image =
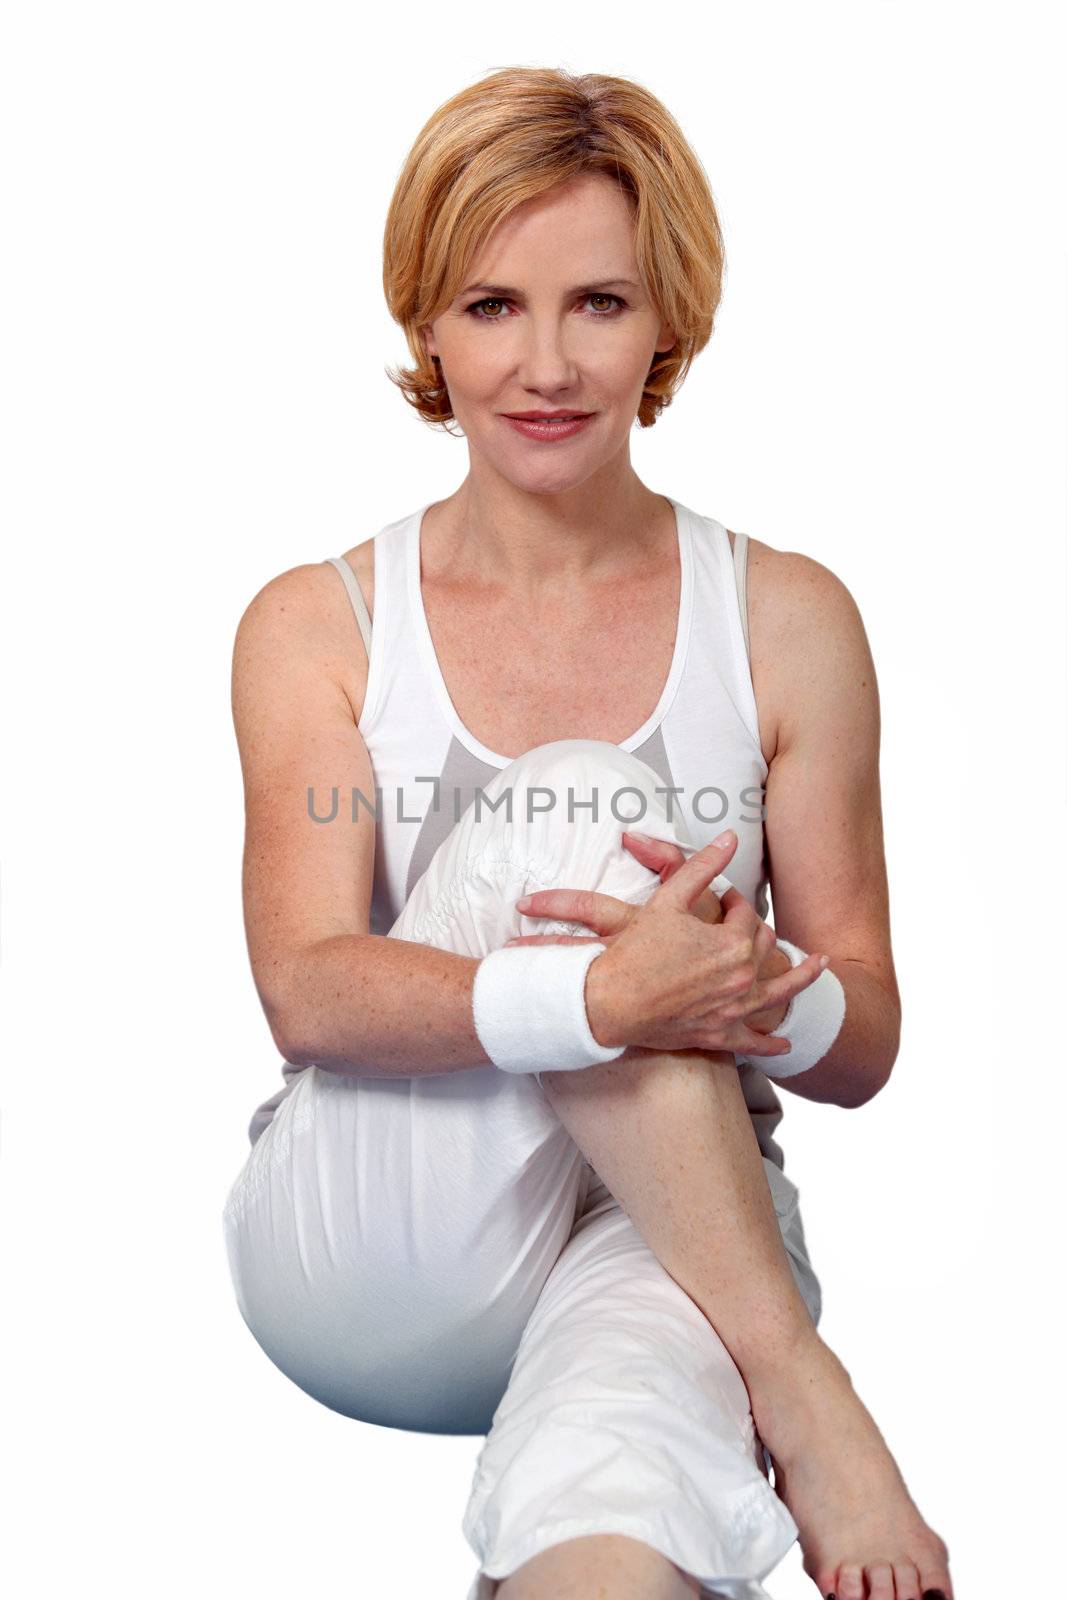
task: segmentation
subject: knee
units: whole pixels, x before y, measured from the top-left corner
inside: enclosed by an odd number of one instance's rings
[[[622,844],[622,833],[630,827],[678,845],[688,857],[695,849],[676,798],[653,769],[636,756],[607,741],[577,739],[554,741],[531,748],[501,771],[489,789],[495,806],[495,840],[539,862],[558,886],[596,889],[628,899],[652,890],[658,878],[640,863]]]
[[[522,815],[530,820],[545,816],[563,825],[609,818],[620,828],[631,826],[642,828],[646,821],[670,820],[677,823],[682,838],[688,838],[677,806],[667,806],[668,791],[655,771],[634,754],[606,741],[586,739],[565,739],[534,746],[504,767],[491,787],[511,790],[513,801],[523,800]]]
[[[498,772],[484,788],[477,790],[456,826],[439,847],[391,931],[397,936],[423,942],[454,941],[473,918],[479,920],[481,940],[491,946],[521,929],[510,911],[515,898],[524,891],[549,888],[593,890],[640,904],[658,887],[658,875],[640,863],[622,842],[623,831],[630,827],[677,844],[687,856],[694,850],[679,808],[656,772],[637,757],[608,742],[578,739],[554,741],[530,749]],[[576,931],[576,924],[539,919],[533,931],[544,933]]]

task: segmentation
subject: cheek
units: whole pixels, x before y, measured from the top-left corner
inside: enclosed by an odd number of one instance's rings
[[[642,340],[620,338],[609,345],[604,345],[591,352],[588,360],[584,365],[585,376],[603,397],[605,403],[617,402],[621,405],[629,405],[635,394],[640,395],[651,363],[647,343]]]
[[[513,369],[513,365],[503,348],[503,341],[491,343],[487,340],[456,340],[442,359],[451,394],[471,407],[491,405]]]

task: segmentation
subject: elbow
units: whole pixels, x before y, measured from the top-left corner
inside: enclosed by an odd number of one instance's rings
[[[846,1100],[839,1102],[849,1109],[856,1109],[869,1103],[886,1087],[890,1073],[878,1076],[867,1075],[857,1084],[855,1093]]]
[[[288,1062],[298,1066],[312,1065],[319,1057],[321,1042],[304,1007],[299,1005],[290,986],[256,984],[273,1042],[281,1055]]]
[[[842,1103],[851,1109],[866,1105],[882,1092],[890,1080],[899,1049],[899,1031],[889,1049],[880,1059],[872,1063],[862,1075],[857,1074],[854,1095]]]
[[[885,1088],[889,1081],[899,1055],[901,1036],[901,1010],[898,995],[891,1013],[891,1022],[879,1071],[875,1076],[875,1086],[872,1091],[871,1098]]]
[[[296,1066],[305,1067],[319,1061],[325,1038],[320,1005],[311,1005],[307,950],[274,950],[266,956],[252,962],[253,981],[275,1046],[284,1060]]]
[[[356,1042],[347,1039],[344,1049],[338,1047],[336,1028],[331,1029],[329,1016],[324,1017],[320,1009],[310,1013],[306,1007],[291,1005],[278,1007],[269,1019],[272,1037],[276,1046],[286,1062],[301,1068],[316,1065],[338,1074],[356,1076],[371,1075],[362,1064],[362,1049],[357,1057],[353,1052]]]
[[[312,1065],[320,1053],[311,1032],[294,1013],[283,1007],[276,1007],[267,1011],[268,1024],[274,1044],[285,1061],[297,1066]]]
[[[278,965],[271,974],[270,981],[259,980],[257,987],[275,1046],[286,1061],[297,1067],[322,1066],[331,1071],[356,1074],[358,1065],[352,1050],[363,1052],[363,1040],[352,1037],[352,1019],[340,1009],[341,997],[332,995],[333,982],[310,972],[305,951]],[[332,1009],[334,997],[339,1010]]]
[[[286,1061],[295,1066],[304,1067],[322,1062],[323,1051],[306,1033],[301,1033],[294,1030],[275,1041]]]

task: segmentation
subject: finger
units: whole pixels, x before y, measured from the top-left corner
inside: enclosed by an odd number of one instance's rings
[[[791,1047],[789,1041],[779,1036],[761,1033],[741,1023],[739,1027],[742,1041],[732,1048],[752,1057],[767,1057],[791,1054]]]
[[[785,973],[753,985],[752,993],[757,1002],[751,1007],[753,1011],[766,1009],[786,1003],[796,994],[806,988],[819,977],[823,969],[823,956],[813,951],[802,962]]]
[[[761,921],[752,905],[735,886],[731,886],[719,896],[724,913],[724,920],[729,917],[732,925],[751,923],[755,920]]]
[[[521,914],[531,918],[548,917],[562,921],[579,922],[603,934],[616,934],[628,925],[635,909],[629,903],[596,891],[551,888],[532,892],[522,898],[529,903],[520,907]]]
[[[515,936],[506,941],[502,948],[521,945],[548,944],[578,944],[588,942],[600,942],[596,935],[585,936],[581,935],[555,934],[536,934],[530,935]]]
[[[693,902],[722,870],[737,849],[738,839],[733,830],[726,830],[726,840],[722,845],[708,844],[679,866],[669,879],[656,890],[648,903],[688,910]]]
[[[732,886],[720,897],[720,906],[722,910],[722,923],[732,931],[752,941],[751,955],[755,963],[758,977],[760,963],[755,947],[755,942],[761,927],[765,926],[752,905],[737,889]]]
[[[720,901],[714,890],[709,888],[702,891],[696,898],[690,908],[691,914],[695,915],[709,925],[718,925],[724,920]]]
[[[774,930],[762,921],[755,937],[753,954],[758,969],[771,950],[776,948],[776,936]]]
[[[661,876],[665,882],[685,860],[684,853],[679,846],[669,841],[656,839],[625,829],[621,838],[625,847],[644,865]]]

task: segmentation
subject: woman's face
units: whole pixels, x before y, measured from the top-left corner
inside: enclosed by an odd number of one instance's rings
[[[628,456],[628,440],[653,356],[674,346],[675,332],[664,325],[640,283],[634,244],[631,202],[615,182],[598,174],[583,175],[523,205],[499,226],[475,260],[455,301],[424,332],[428,353],[438,355],[456,419],[466,435],[471,452],[485,458],[508,480],[531,491],[557,491],[579,484],[621,453]],[[507,414],[561,410],[592,414],[577,428],[538,438],[514,425]]]

